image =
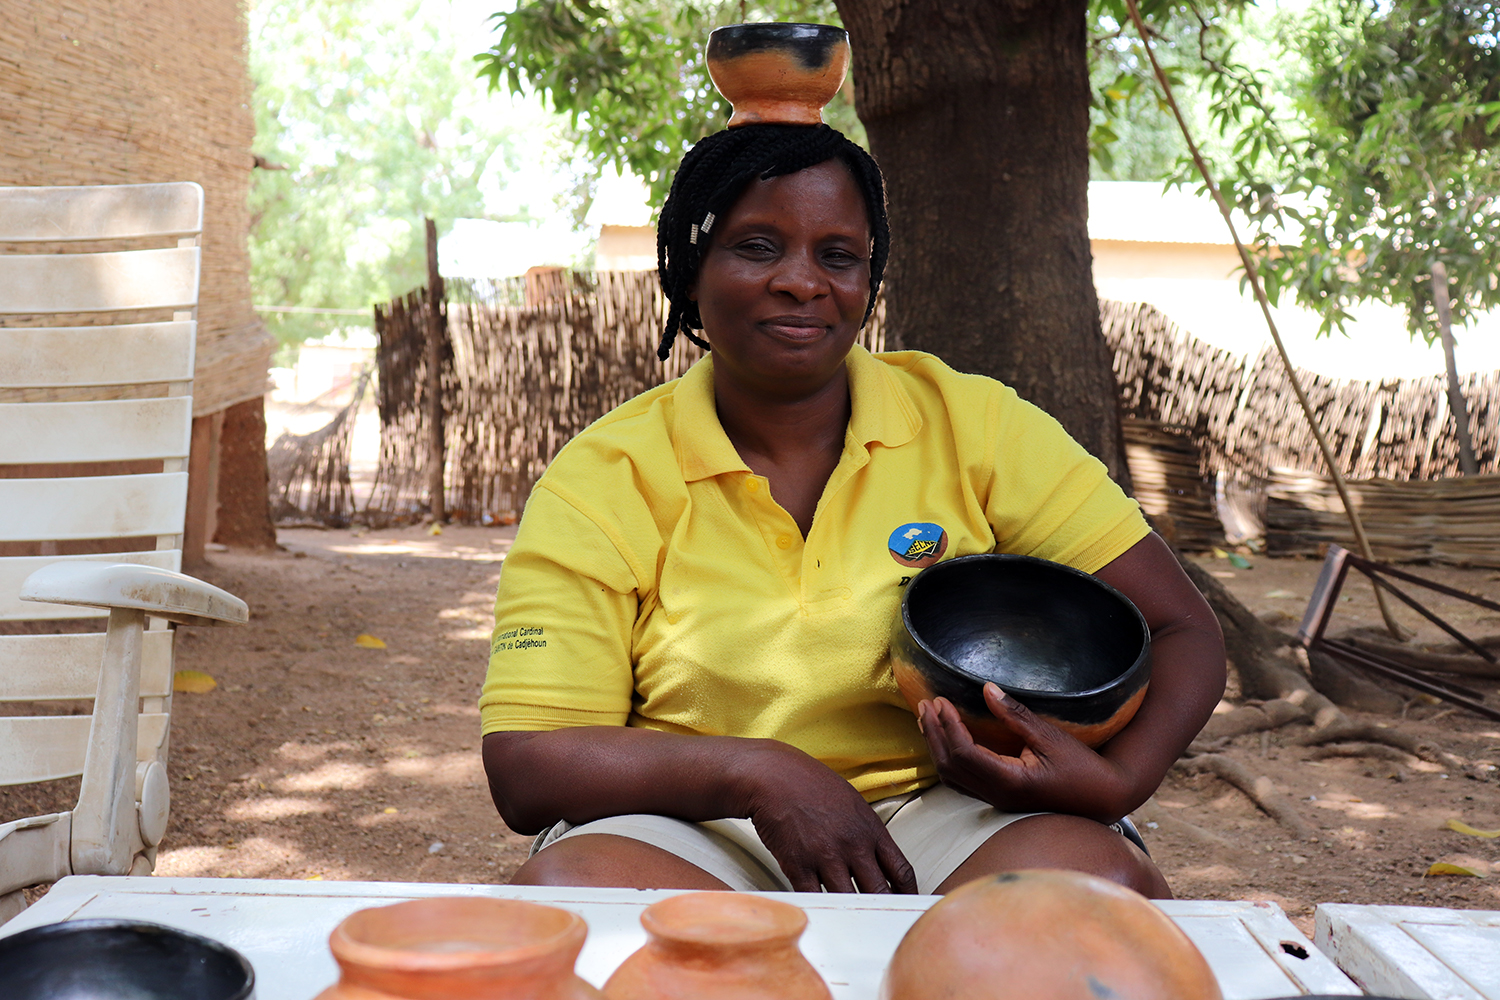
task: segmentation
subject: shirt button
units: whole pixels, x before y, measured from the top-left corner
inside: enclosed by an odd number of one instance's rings
[[[753,494],[758,492],[759,488],[759,481],[753,477],[746,480],[746,491]]]
[[[777,545],[779,548],[784,550],[790,548],[792,544],[792,538],[788,535],[782,535],[777,538]]]

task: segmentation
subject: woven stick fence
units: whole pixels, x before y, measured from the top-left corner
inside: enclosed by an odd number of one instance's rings
[[[512,520],[555,453],[588,424],[638,393],[682,374],[702,353],[682,340],[664,365],[653,354],[666,309],[652,272],[575,273],[558,270],[498,281],[448,281],[447,336],[442,377],[447,470],[446,501],[452,517],[477,524]],[[1316,446],[1292,403],[1286,379],[1268,352],[1252,359],[1217,350],[1183,332],[1149,305],[1101,302],[1102,329],[1113,350],[1133,465],[1152,470],[1137,487],[1144,506],[1175,521],[1185,547],[1218,544],[1211,511],[1216,480],[1270,501],[1322,512],[1331,506],[1311,481],[1323,470]],[[1304,383],[1348,477],[1418,482],[1452,476],[1458,469],[1457,441],[1438,377],[1377,383],[1332,380],[1304,372]],[[366,520],[415,520],[426,511],[425,340],[430,305],[423,289],[376,309],[382,454]],[[1500,373],[1468,377],[1466,389],[1481,472],[1500,473]],[[1282,551],[1302,551],[1317,543],[1307,517],[1278,521]],[[1408,557],[1459,559],[1452,539],[1439,545],[1407,546]],[[872,351],[885,348],[883,302],[860,339]],[[1410,505],[1423,488],[1414,483],[1402,501]]]
[[[272,516],[281,525],[311,522],[341,526],[348,524],[354,512],[354,500],[350,472],[350,450],[355,419],[370,381],[371,373],[367,368],[361,375],[350,402],[325,426],[305,435],[282,433],[266,452]]]
[[[1286,375],[1269,351],[1252,360],[1216,350],[1187,335],[1148,305],[1105,302],[1101,307],[1105,335],[1112,345],[1129,438],[1131,421],[1177,433],[1197,445],[1205,494],[1211,480],[1253,520],[1261,520],[1268,553],[1315,555],[1330,542],[1353,545],[1341,503],[1310,432],[1297,407]],[[1378,383],[1334,380],[1301,371],[1303,383],[1360,510],[1376,556],[1381,559],[1500,566],[1500,371],[1463,380],[1481,476],[1460,478],[1456,428],[1445,401],[1446,382],[1441,376]],[[1156,505],[1180,520],[1201,522],[1201,511],[1184,496],[1181,447],[1177,444],[1176,481]],[[1153,514],[1152,498],[1138,488],[1143,505]],[[1173,461],[1157,449],[1153,455],[1169,467]]]
[[[1101,306],[1104,333],[1113,350],[1125,415],[1190,428],[1202,451],[1205,474],[1225,471],[1264,481],[1275,468],[1325,471],[1318,449],[1297,408],[1286,377],[1268,350],[1253,360],[1217,350],[1186,334],[1149,305],[1104,301]],[[1455,428],[1445,402],[1446,382],[1441,376],[1378,383],[1331,379],[1301,371],[1303,383],[1346,476],[1363,479],[1428,480],[1458,475],[1458,452]],[[1464,387],[1471,414],[1471,429],[1481,472],[1500,472],[1500,372],[1466,377]]]
[[[442,377],[447,465],[446,502],[451,517],[472,523],[494,523],[518,516],[533,486],[558,450],[589,424],[639,393],[683,374],[704,352],[680,337],[668,362],[659,362],[655,353],[667,312],[655,272],[573,272],[557,270],[497,281],[447,280],[448,356]],[[370,519],[416,517],[426,510],[425,342],[428,305],[424,289],[376,310],[380,383],[377,397],[382,421],[380,466],[369,512]],[[859,338],[871,350],[884,350],[882,303]]]

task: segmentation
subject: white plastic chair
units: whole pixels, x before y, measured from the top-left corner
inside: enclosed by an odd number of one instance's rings
[[[0,636],[0,705],[93,698],[92,715],[19,715],[13,706],[0,720],[0,786],[82,776],[79,800],[71,811],[0,822],[0,924],[25,907],[22,889],[73,874],[150,874],[168,818],[167,756],[173,674],[171,621],[178,624],[242,624],[249,618],[246,604],[224,591],[179,573],[187,484],[203,194],[196,183],[94,187],[0,187],[0,244],[89,242],[88,252],[0,253],[0,466],[75,465],[57,478],[0,478],[0,543],[26,543],[39,554],[0,557],[0,621],[27,621],[26,634]],[[152,538],[153,550],[57,555],[78,540]],[[108,475],[66,475],[82,463],[137,463],[104,471],[138,468],[143,460],[161,470]],[[50,621],[108,617],[106,632],[50,633]],[[36,326],[81,313],[126,321],[114,325]],[[172,243],[177,246],[97,252],[115,241]]]

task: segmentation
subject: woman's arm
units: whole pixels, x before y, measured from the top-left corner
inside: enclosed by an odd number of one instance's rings
[[[943,782],[1009,811],[1057,811],[1113,822],[1136,808],[1154,792],[1170,767],[1207,721],[1225,688],[1225,661],[1222,635],[1214,613],[1180,567],[1168,546],[1153,532],[1095,574],[1130,598],[1143,614],[1152,633],[1152,678],[1141,707],[1127,727],[1096,752],[1026,709],[991,684],[985,694],[992,712],[1027,738],[1027,748],[1017,757],[1001,756],[975,744],[954,707],[943,698],[919,706],[918,719]]]
[[[916,892],[914,872],[878,818],[848,782],[806,753],[774,740],[672,734],[643,729],[613,726],[568,728],[539,732],[496,732],[483,738],[483,759],[494,801],[506,823],[519,832],[535,833],[560,819],[579,824],[608,816],[647,812],[695,822],[724,818],[749,818],[796,891],[879,892]]]

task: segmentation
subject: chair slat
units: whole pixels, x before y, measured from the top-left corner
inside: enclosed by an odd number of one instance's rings
[[[28,716],[24,717],[0,717],[0,785],[17,785],[77,776],[82,773],[92,716]],[[168,715],[162,713],[142,713],[139,717],[136,759],[147,758],[161,745],[167,730]]]
[[[200,248],[192,247],[160,249],[60,255],[0,255],[0,314],[81,313],[154,308],[194,309],[198,296]]]
[[[77,606],[21,601],[18,596],[22,583],[32,573],[55,562],[77,560],[148,565],[175,571],[180,570],[181,550],[169,550],[60,556],[15,557],[0,559],[0,620],[46,620],[107,617],[108,611]]]
[[[0,702],[93,699],[105,649],[105,632],[77,634],[9,636],[0,637]],[[173,630],[165,629],[143,633],[141,697],[166,697],[172,690]]]
[[[187,458],[191,445],[192,397],[183,396],[150,399],[43,403],[0,403],[0,464],[38,464]]]
[[[202,232],[204,195],[200,186],[191,182],[157,184],[60,187],[0,187],[0,242],[20,243],[120,239],[159,235],[186,236]]]
[[[196,322],[180,322],[60,328],[0,328],[0,387],[19,388],[133,385],[191,380],[193,375]]]
[[[188,474],[174,473],[87,477],[0,480],[0,511],[6,512],[0,523],[0,541],[68,540],[92,538],[123,538],[182,533],[185,519]]]

